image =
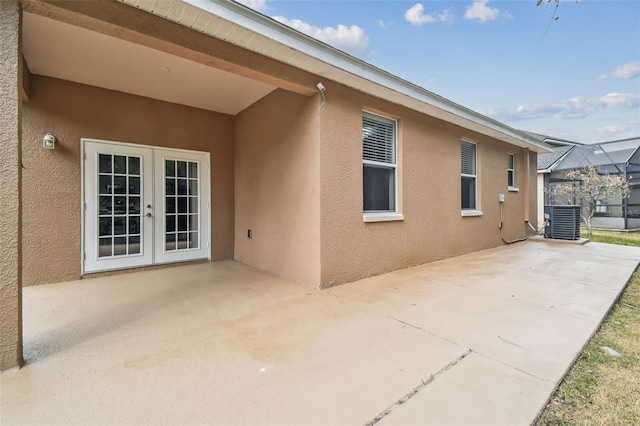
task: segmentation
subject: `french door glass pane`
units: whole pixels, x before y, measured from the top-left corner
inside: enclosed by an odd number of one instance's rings
[[[142,215],[140,207],[141,179],[141,158],[137,156],[99,154],[98,181],[99,204],[98,219],[98,258],[133,255],[141,253],[140,243]]]
[[[165,159],[165,177],[165,251],[172,251],[185,250],[199,247],[198,215],[199,199],[198,189],[199,185],[198,162]]]

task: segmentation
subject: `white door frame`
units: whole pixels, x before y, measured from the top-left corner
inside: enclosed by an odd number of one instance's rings
[[[200,259],[210,259],[210,155],[206,152],[177,149],[82,138],[82,164],[81,168],[82,178],[81,214],[82,226],[82,245],[81,274],[151,265]],[[99,207],[98,182],[98,157],[100,153],[104,154],[133,156],[142,158],[140,175],[142,179],[141,196],[140,232],[141,242],[139,253],[110,257],[100,257],[98,242],[98,211]],[[190,205],[197,205],[197,214],[191,216],[190,226],[197,227],[196,231],[190,234],[197,237],[196,247],[192,248],[183,247],[179,250],[165,250],[165,231],[166,221],[164,159],[172,159],[183,162],[191,162],[191,166],[197,171],[196,193],[192,194]]]

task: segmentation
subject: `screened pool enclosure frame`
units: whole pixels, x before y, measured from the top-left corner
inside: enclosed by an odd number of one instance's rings
[[[583,169],[588,166],[595,166],[600,173],[621,176],[628,180],[631,185],[631,192],[629,197],[625,199],[614,199],[602,200],[598,203],[591,225],[596,228],[621,229],[640,229],[640,137],[626,139],[590,145],[576,145],[561,159],[550,170],[544,177],[544,185],[546,189],[544,197],[545,205],[551,205],[572,204],[578,200],[555,196],[554,186],[572,182],[565,177],[569,171]]]

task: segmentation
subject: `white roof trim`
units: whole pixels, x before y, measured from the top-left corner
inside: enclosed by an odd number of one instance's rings
[[[188,0],[167,2],[163,0],[117,0],[124,3],[244,48],[372,95],[458,125],[468,129],[538,153],[551,152],[547,145],[520,131],[453,102],[308,36],[238,3],[228,0]],[[230,24],[237,29],[224,28],[224,24]],[[217,23],[220,17],[227,23]]]

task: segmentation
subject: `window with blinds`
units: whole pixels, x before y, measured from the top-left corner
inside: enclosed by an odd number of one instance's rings
[[[396,121],[370,113],[363,112],[362,125],[363,155],[363,212],[396,212]]]
[[[515,162],[515,155],[510,153],[509,152],[508,156],[507,179],[508,187],[511,188],[515,187],[514,164]]]
[[[364,112],[363,117],[363,160],[391,164],[395,164],[395,122],[391,120]]]
[[[461,208],[464,210],[477,210],[477,176],[476,172],[477,162],[476,144],[464,141],[461,141]]]

